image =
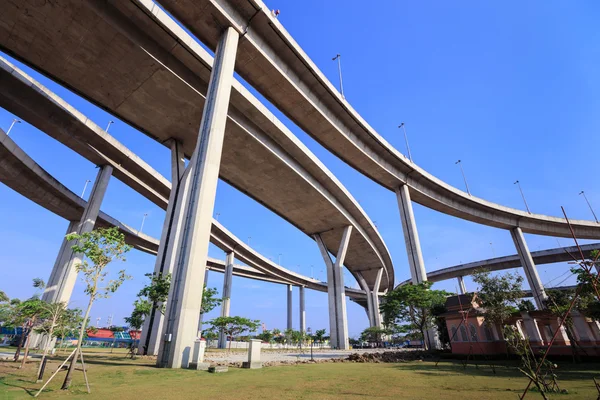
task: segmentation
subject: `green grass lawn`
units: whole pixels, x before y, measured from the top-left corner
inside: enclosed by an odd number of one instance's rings
[[[229,372],[221,374],[211,374],[201,371],[156,369],[152,360],[126,360],[122,351],[115,354],[108,354],[103,350],[91,349],[85,353],[92,391],[91,395],[86,394],[82,371],[76,371],[73,386],[68,394],[59,390],[65,373],[61,372],[49,387],[50,390],[40,395],[40,399],[77,398],[112,400],[133,399],[293,399],[387,398],[451,400],[515,399],[528,382],[516,373],[514,367],[501,366],[497,368],[497,375],[493,375],[489,367],[480,366],[477,370],[472,364],[464,371],[461,364],[445,361],[436,366],[428,362],[416,362],[397,364],[328,363],[273,367],[256,370],[246,370],[230,368]],[[597,393],[592,380],[592,376],[600,376],[599,364],[572,365],[563,362],[559,371],[559,385],[569,391],[569,395],[554,395],[549,398],[572,399],[596,399]],[[17,369],[18,364],[10,362],[0,362],[0,399],[29,399],[41,385],[35,383],[36,362],[29,363],[24,370]],[[57,368],[57,360],[47,366],[46,378]],[[542,398],[538,393],[529,393],[528,399]]]

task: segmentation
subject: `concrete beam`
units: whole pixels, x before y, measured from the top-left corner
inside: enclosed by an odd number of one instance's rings
[[[371,291],[363,277],[361,271],[356,274],[358,284],[361,289],[365,291],[367,302],[367,314],[370,328],[375,326],[374,318],[373,303],[373,298],[371,294]]]
[[[425,268],[417,229],[413,211],[410,193],[407,185],[402,185],[395,189],[397,198],[404,235],[404,237],[411,275],[412,284],[417,284],[427,280],[427,277]]]
[[[167,209],[163,224],[158,252],[155,262],[154,274],[157,276],[172,274],[175,260],[175,253],[173,250],[177,218],[176,217],[176,211],[180,202],[180,185],[185,168],[185,160],[181,144],[178,140],[171,140],[170,146],[171,150],[171,175],[172,189],[170,193]],[[164,316],[160,309],[163,305],[156,305],[157,308],[154,309],[144,323],[140,340],[140,351],[144,354],[157,355],[160,343],[160,337],[164,323]]]
[[[226,264],[224,276],[222,295],[221,313],[220,316],[223,317],[230,317],[230,305],[232,284],[233,268],[234,270],[235,252],[228,252],[226,256]],[[218,348],[223,349],[227,348],[227,337],[224,332],[219,332]]]
[[[466,286],[464,281],[463,276],[458,276],[457,279],[460,294],[465,294],[467,293]]]
[[[287,321],[286,328],[289,329],[293,329],[293,299],[292,294],[293,286],[291,285],[287,285],[287,291],[286,289],[287,297]]]
[[[76,282],[77,274],[76,266],[81,262],[81,254],[75,253],[71,247],[76,243],[65,243],[64,240],[49,280],[48,285],[44,291],[42,299],[50,303],[59,302],[69,303]],[[76,233],[81,234],[87,233],[93,230],[100,211],[100,207],[106,191],[113,169],[110,165],[100,167],[89,198],[80,221],[77,227]],[[75,228],[75,224],[71,223],[69,229]]]
[[[377,288],[379,288],[381,279],[383,274],[383,269],[380,269],[377,276],[374,288],[371,292],[372,300],[373,323],[375,327],[382,327],[382,320],[379,306],[380,304],[378,292]]]
[[[349,349],[349,342],[347,320],[343,271],[344,263],[352,230],[352,226],[346,226],[344,230],[337,254],[335,263],[333,263],[327,249],[324,244],[320,234],[314,235],[327,268],[330,329],[330,340],[332,347],[340,349]]]
[[[166,336],[161,345],[157,362],[160,367],[179,368],[187,368],[190,361],[193,344],[197,334],[197,327],[202,299],[193,288],[203,287],[203,281],[209,244],[212,216],[218,179],[232,80],[239,35],[233,28],[227,28],[223,34],[217,49],[196,147],[188,168],[190,180],[188,204],[186,204],[184,224],[180,227],[182,234],[177,253],[178,260],[170,294],[170,305],[167,309],[165,332]]]
[[[305,333],[306,331],[306,322],[305,301],[305,289],[303,286],[299,286],[299,327],[300,332]]]
[[[546,294],[530,252],[524,237],[523,233],[519,227],[517,227],[511,230],[511,235],[514,242],[523,268],[532,292],[534,300],[538,309],[542,310],[545,309],[545,302],[548,298]]]

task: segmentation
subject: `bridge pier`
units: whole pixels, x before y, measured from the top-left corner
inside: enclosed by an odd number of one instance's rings
[[[200,338],[202,337],[203,325],[204,314],[201,312],[200,314],[198,326],[198,338]],[[210,270],[207,267],[206,269],[204,279],[204,285],[203,289],[207,287],[207,284]]]
[[[198,293],[197,287],[203,287],[210,233],[226,123],[239,35],[233,27],[228,27],[221,36],[216,51],[197,141],[195,149],[186,172],[189,182],[183,191],[189,194],[183,210],[184,217],[183,222],[177,229],[181,231],[181,237],[176,246],[177,254],[177,261],[171,286],[165,318],[165,323],[157,361],[158,367],[179,368],[187,368],[191,359],[193,346],[197,333],[197,328],[202,300]]]
[[[464,282],[463,276],[458,276],[457,278],[459,289],[460,294],[465,294],[467,293],[466,286]]]
[[[373,308],[373,298],[371,294],[371,291],[366,282],[361,272],[356,273],[358,283],[361,289],[365,291],[367,303],[367,314],[370,328],[375,326]]]
[[[287,320],[286,329],[293,329],[293,323],[292,319],[293,313],[293,303],[292,292],[293,288],[291,284],[288,284],[286,288],[287,298]]]
[[[346,308],[345,290],[342,270],[345,259],[352,230],[352,226],[345,226],[335,263],[332,262],[330,255],[320,235],[316,233],[315,238],[327,267],[328,296],[330,327],[330,340],[332,348],[345,349],[349,349],[349,343]]]
[[[172,184],[160,239],[159,247],[155,262],[154,274],[158,276],[166,275],[172,273],[174,266],[176,253],[173,248],[179,235],[177,227],[181,225],[182,182],[185,169],[185,158],[181,142],[172,139],[170,144],[171,154],[171,180]],[[164,316],[160,309],[161,304],[156,306],[160,307],[153,309],[148,317],[144,322],[139,346],[142,354],[157,355],[160,343],[162,329],[164,322]]]
[[[372,306],[373,320],[373,326],[381,328],[382,326],[382,320],[380,310],[380,306],[379,295],[378,295],[382,277],[383,271],[383,267],[378,271],[374,287],[370,292],[372,299],[372,303],[371,301]]]
[[[305,302],[305,287],[303,286],[299,286],[299,320],[300,332],[305,333],[306,331],[306,323]]]
[[[234,261],[235,257],[234,252],[228,252],[226,256],[223,287],[222,294],[221,313],[220,317],[230,317],[230,305],[231,291],[233,271]],[[223,332],[219,332],[218,346],[221,350],[227,348],[227,337]]]
[[[511,230],[511,235],[518,253],[523,268],[532,292],[536,305],[539,310],[542,310],[546,308],[544,302],[548,299],[541,281],[532,257],[526,242],[522,231],[520,227],[516,227]]]
[[[81,262],[81,254],[73,252],[72,248],[75,242],[68,242],[64,238],[60,250],[46,287],[42,296],[42,300],[50,303],[59,302],[69,303],[77,278],[77,272],[75,266]],[[105,194],[112,174],[113,168],[109,165],[100,166],[89,198],[80,221],[77,223],[72,221],[69,225],[67,234],[75,232],[79,234],[91,232],[94,228],[100,209]]]
[[[427,280],[427,277],[425,268],[415,219],[409,190],[407,185],[402,185],[395,189],[402,223],[405,242],[409,263],[412,283],[417,284]]]

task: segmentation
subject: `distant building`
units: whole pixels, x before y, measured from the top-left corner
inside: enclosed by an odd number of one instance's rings
[[[447,312],[441,315],[445,318],[452,352],[456,354],[506,354],[507,347],[502,334],[502,327],[485,323],[482,309],[477,302],[477,293],[449,297],[446,301]],[[529,337],[530,343],[534,353],[547,348],[554,334],[560,325],[558,318],[547,311],[516,312],[506,323],[515,326],[522,337]],[[600,356],[600,324],[575,311],[572,313],[573,323],[573,332],[575,336],[576,343],[583,353],[592,356]],[[571,344],[564,327],[561,327],[549,354],[561,355],[572,354]]]

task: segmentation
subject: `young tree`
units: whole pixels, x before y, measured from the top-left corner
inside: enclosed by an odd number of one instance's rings
[[[222,298],[218,297],[217,298],[218,292],[216,288],[207,288],[205,284],[203,291],[202,303],[201,308],[201,314],[207,314],[222,303]]]
[[[378,347],[382,347],[383,336],[390,334],[390,330],[378,327],[369,327],[362,332],[360,336],[360,340],[364,342],[375,343]]]
[[[269,343],[269,344],[273,342],[274,335],[272,331],[268,330],[266,330],[256,336],[257,339],[259,339],[264,342]]]
[[[425,338],[425,332],[435,325],[435,319],[433,314],[433,310],[440,305],[444,305],[447,297],[452,294],[445,291],[437,290],[430,290],[432,282],[425,282],[415,285],[411,284],[401,286],[386,294],[380,308],[381,311],[384,315],[384,326],[392,326],[407,322],[407,324],[401,325],[413,334],[421,339]],[[424,341],[424,348],[427,349],[428,344]]]
[[[68,309],[63,313],[62,318],[59,319],[57,327],[55,329],[55,335],[61,338],[61,345],[63,348],[66,347],[65,338],[66,336],[74,337],[78,333],[80,328],[83,321],[82,310],[77,308],[75,309]]]
[[[324,329],[320,329],[322,330],[316,330],[314,335],[314,339],[319,342],[319,345],[322,346],[323,341],[326,334],[326,330]]]
[[[42,322],[41,326],[36,329],[36,333],[44,335],[46,337],[44,345],[43,353],[37,374],[39,379],[41,369],[47,356],[48,351],[52,345],[52,341],[55,334],[55,329],[59,326],[60,322],[64,315],[66,310],[66,303],[63,302],[51,303],[42,302],[42,307],[45,311],[46,319]]]
[[[479,305],[483,308],[483,314],[486,324],[497,324],[504,325],[505,321],[516,311],[518,306],[521,302],[523,278],[517,274],[505,273],[501,275],[491,276],[490,272],[486,270],[478,270],[472,277],[473,281],[478,284],[479,288],[477,295]]]
[[[38,298],[35,296],[19,304],[16,311],[19,319],[23,320],[23,333],[19,345],[15,354],[14,361],[18,361],[21,348],[26,337],[25,346],[25,350],[22,362],[20,368],[22,368],[26,362],[28,356],[32,333],[33,329],[39,324],[40,318],[44,317],[46,310],[43,305],[47,304]]]
[[[114,261],[125,261],[125,254],[132,248],[125,244],[124,236],[117,227],[106,229],[100,229],[81,234],[72,233],[66,236],[68,241],[78,241],[72,248],[74,252],[82,254],[85,258],[76,268],[78,272],[82,274],[86,285],[85,293],[90,297],[80,330],[77,345],[62,387],[63,391],[68,389],[71,383],[74,368],[81,350],[82,342],[89,318],[90,311],[95,300],[99,298],[107,298],[118,289],[125,280],[131,278],[126,275],[124,270],[119,271],[117,279],[109,280],[106,285],[101,286],[108,276],[107,266]]]
[[[165,308],[165,304],[167,300],[171,281],[171,273],[165,275],[153,273],[148,273],[144,275],[150,279],[150,283],[142,288],[138,294],[138,298],[145,298],[152,303],[152,308],[160,311],[164,316]]]
[[[209,322],[216,331],[221,331],[227,336],[231,338],[235,337],[244,332],[255,332],[258,328],[260,324],[260,320],[252,320],[245,318],[237,316],[231,317],[219,317],[214,319]],[[229,345],[229,350],[231,347],[231,339]]]

